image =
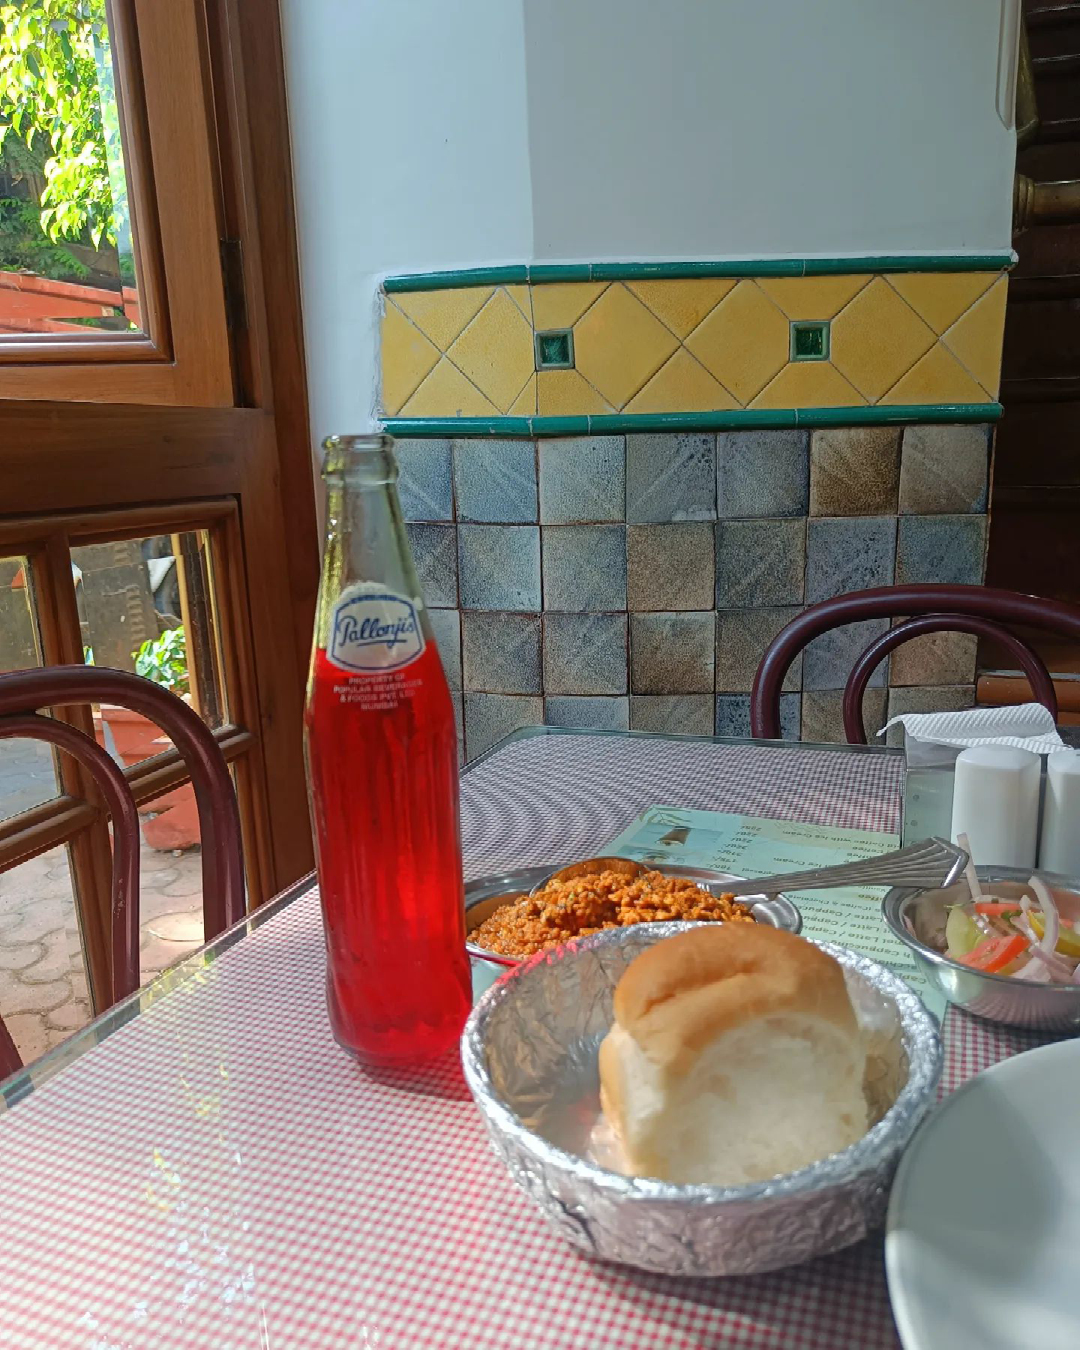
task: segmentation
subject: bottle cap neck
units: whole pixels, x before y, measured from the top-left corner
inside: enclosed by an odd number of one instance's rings
[[[328,484],[346,483],[351,487],[374,487],[396,482],[399,472],[393,451],[394,439],[385,433],[359,436],[331,436],[323,442],[324,456],[322,474]]]

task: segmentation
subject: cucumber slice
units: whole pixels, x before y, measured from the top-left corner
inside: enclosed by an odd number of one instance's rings
[[[947,947],[947,955],[954,959],[967,955],[978,944],[983,935],[978,926],[962,906],[958,905],[951,908],[947,918],[945,931]]]

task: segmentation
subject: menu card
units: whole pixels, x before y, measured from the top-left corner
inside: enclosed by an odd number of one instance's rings
[[[750,878],[804,870],[872,857],[899,847],[899,836],[881,832],[844,829],[655,805],[647,809],[602,852],[656,864],[673,863],[709,868]],[[907,948],[887,929],[879,909],[885,887],[865,887],[786,892],[803,914],[803,935],[863,952],[906,980],[940,1021],[947,1002],[917,968]]]

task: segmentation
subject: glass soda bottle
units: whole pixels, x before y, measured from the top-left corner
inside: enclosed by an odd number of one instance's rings
[[[456,732],[450,695],[411,558],[395,484],[398,474],[390,436],[334,437],[326,441],[327,532],[305,713],[306,758],[327,950],[327,989],[330,1023],[338,1042],[361,1061],[376,1065],[435,1058],[457,1041],[471,1005],[470,974],[465,947]]]

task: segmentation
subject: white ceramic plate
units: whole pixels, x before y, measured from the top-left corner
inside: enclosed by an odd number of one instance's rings
[[[905,1350],[1073,1350],[1080,1348],[1080,1041],[1074,1039],[1020,1054],[980,1074],[947,1099],[923,1124],[901,1162],[891,1195],[886,1236],[886,1267],[892,1304]]]

